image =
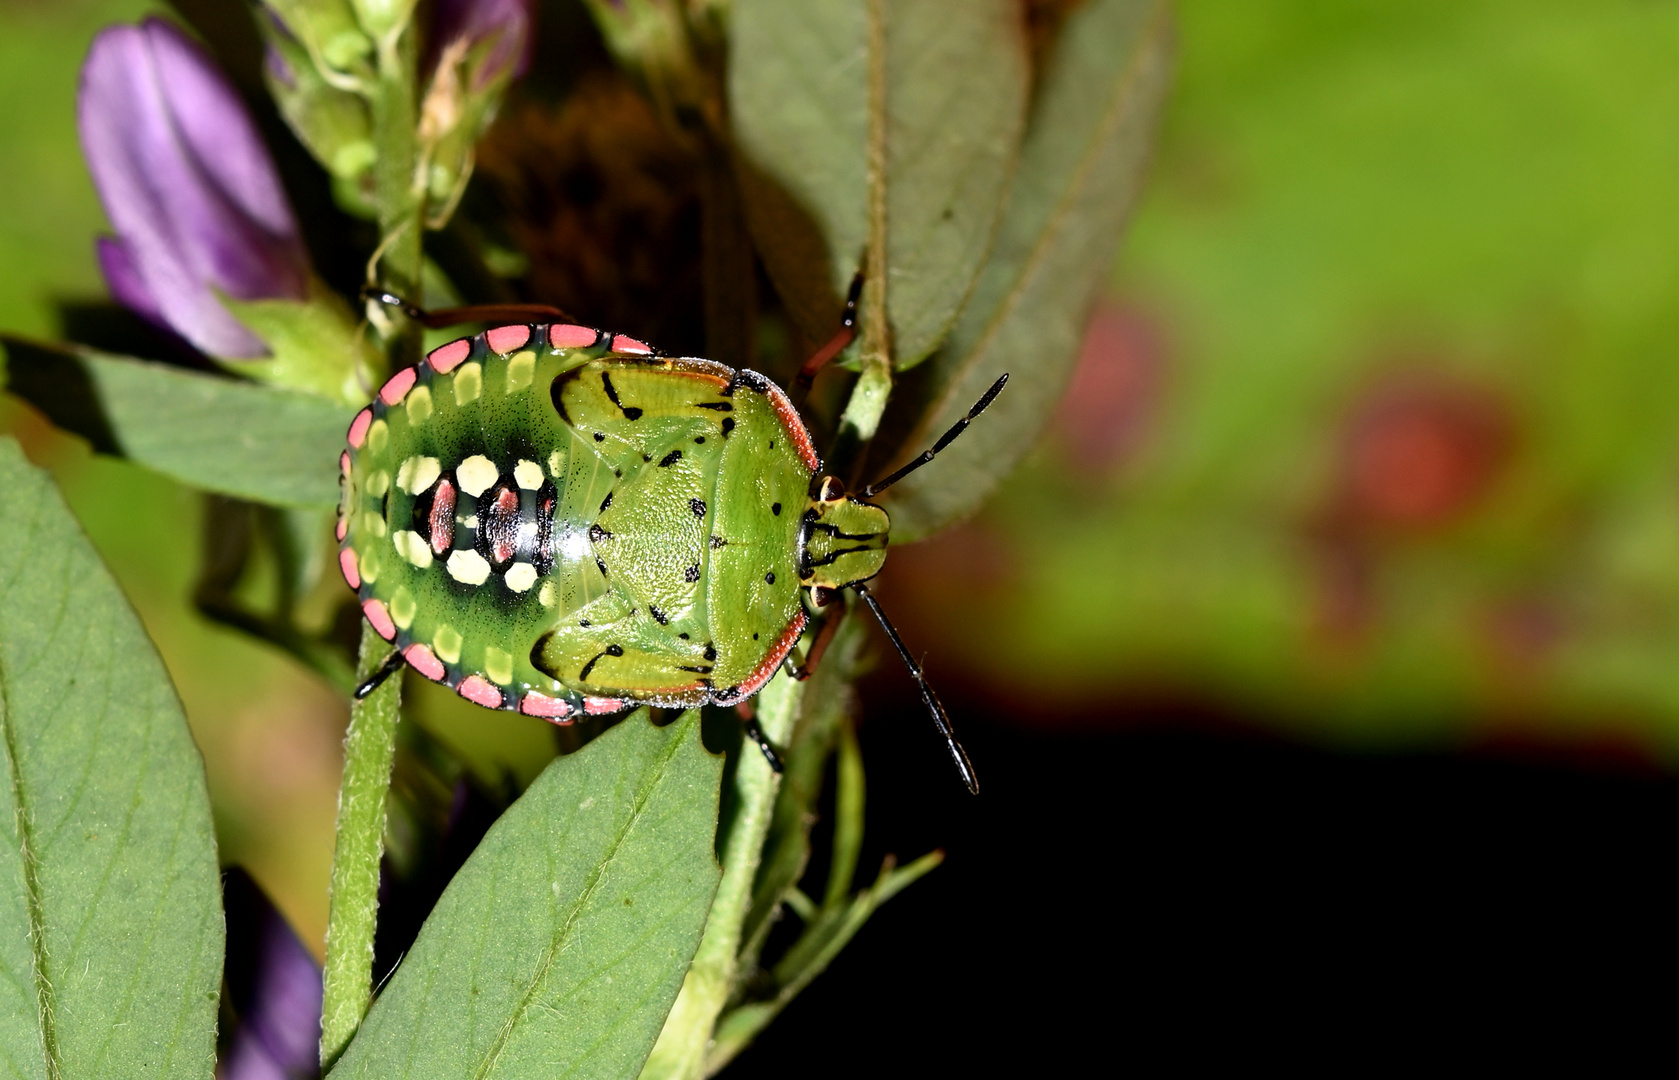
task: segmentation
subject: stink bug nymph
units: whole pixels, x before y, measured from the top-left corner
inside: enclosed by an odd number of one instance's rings
[[[553,309],[524,307],[423,312],[378,293],[428,325],[526,317],[444,345],[389,379],[348,428],[337,529],[341,570],[373,628],[396,648],[384,666],[356,690],[363,697],[404,663],[477,704],[563,723],[644,704],[677,707],[738,704],[760,690],[789,656],[816,610],[852,588],[877,616],[913,675],[966,785],[977,792],[973,770],[937,698],[865,584],[884,565],[889,527],[887,512],[868,500],[943,449],[1001,391],[1006,375],[935,446],[901,470],[855,494],[823,469],[806,426],[784,391],[760,374],[700,359],[663,356],[637,340],[571,323]],[[749,721],[748,730],[776,766],[774,750]],[[855,288],[838,345],[850,338]]]

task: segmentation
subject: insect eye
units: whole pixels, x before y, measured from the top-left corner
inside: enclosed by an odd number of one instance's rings
[[[822,480],[817,497],[820,502],[835,502],[844,497],[845,491],[843,483],[835,476],[825,476]]]

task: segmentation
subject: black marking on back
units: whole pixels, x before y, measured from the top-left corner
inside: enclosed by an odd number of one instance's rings
[[[598,513],[604,513],[611,505],[613,498],[613,492],[609,491],[606,495],[599,507]]]
[[[700,576],[700,565],[696,563],[684,570],[684,581],[688,583],[694,583],[698,581]]]
[[[674,464],[681,459],[683,455],[681,450],[672,450],[659,461],[659,467],[668,467]]]
[[[720,402],[705,402],[695,403],[695,408],[709,409],[724,412],[728,412],[733,410],[734,406],[732,402],[724,401]]]
[[[628,421],[635,421],[643,415],[643,410],[637,407],[623,405],[610,379],[609,373],[603,372],[602,379],[604,390],[612,404],[620,410]]]
[[[550,394],[552,403],[559,417],[568,425],[573,425],[563,401],[563,391],[567,382],[579,378],[582,373],[582,368],[574,368],[557,376],[551,381]],[[601,437],[597,433],[597,440]]]
[[[665,613],[655,605],[649,603],[649,610],[657,623],[662,626],[668,625],[669,620]]]
[[[726,417],[722,422],[721,427],[722,433],[725,438],[730,434],[735,426],[735,420],[731,417]]]
[[[606,646],[605,650],[597,654],[584,665],[578,677],[579,681],[587,681],[589,674],[600,659],[606,656],[620,657],[624,654],[622,647],[616,644]]]
[[[701,500],[697,498],[690,498],[689,505],[691,510],[698,518],[703,518],[707,511],[706,504]]]

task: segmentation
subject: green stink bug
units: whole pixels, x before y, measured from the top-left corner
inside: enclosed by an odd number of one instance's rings
[[[404,663],[477,704],[562,722],[645,704],[678,707],[739,704],[763,687],[788,657],[814,612],[849,587],[863,596],[907,664],[967,786],[977,791],[973,771],[939,701],[865,584],[884,563],[890,520],[869,498],[934,457],[999,393],[1006,375],[935,446],[901,470],[854,495],[823,469],[805,425],[786,394],[767,377],[700,359],[663,356],[638,340],[556,320],[502,325],[436,348],[420,363],[395,373],[348,428],[337,531],[341,570],[374,630],[396,647],[387,663],[356,692],[363,697]],[[753,723],[747,727],[774,767],[779,760]],[[409,311],[430,321],[466,314]]]

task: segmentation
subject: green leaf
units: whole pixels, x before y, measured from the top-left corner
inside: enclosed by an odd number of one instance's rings
[[[872,133],[884,140],[886,302],[896,367],[909,368],[931,353],[948,332],[972,286],[996,227],[1020,143],[1030,80],[1026,35],[1014,0],[827,0],[794,4],[779,0],[735,0],[730,23],[730,106],[746,213],[766,265],[799,328],[813,341],[825,340],[837,330],[844,291],[862,261],[869,230],[869,151]],[[883,94],[870,95],[871,39],[884,42]]]
[[[720,871],[714,853],[722,759],[704,751],[696,711],[663,728],[652,726],[645,710],[637,712],[577,753],[557,759],[495,825],[445,892],[416,941],[331,1076],[336,1079],[417,1077],[634,1077],[653,1045],[700,939]]]
[[[272,505],[322,508],[336,505],[338,494],[338,456],[353,411],[318,397],[74,347],[52,346],[0,335],[7,352],[8,390],[30,402],[59,427],[88,439],[97,452],[121,456],[194,487]]]
[[[900,462],[923,450],[963,415],[1002,372],[1015,376],[979,422],[941,454],[937,462],[894,487],[889,498],[895,543],[921,538],[973,512],[1032,446],[1065,389],[1080,345],[1089,308],[1107,272],[1142,178],[1168,79],[1171,38],[1167,6],[1163,0],[1092,0],[1068,17],[1049,56],[1033,108],[1015,181],[992,254],[950,339],[902,405],[922,418],[902,447]]]
[[[0,438],[0,511],[8,532],[0,551],[0,891],[0,1054],[9,1075],[58,1078],[210,1077],[224,938],[216,851],[202,764],[165,671],[130,606],[109,576],[44,472],[29,466],[14,440]]]

